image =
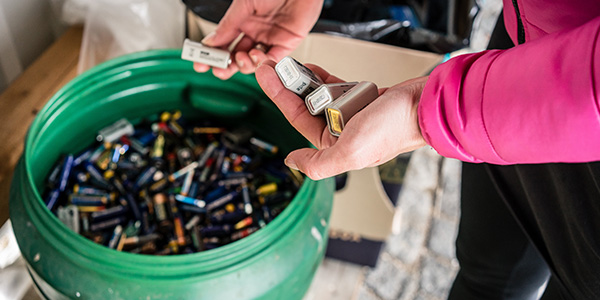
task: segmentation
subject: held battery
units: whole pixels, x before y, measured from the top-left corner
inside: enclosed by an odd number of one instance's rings
[[[326,106],[356,85],[359,82],[345,82],[343,83],[338,83],[324,84],[319,87],[307,96],[305,100],[306,106],[311,114],[314,115],[322,114]]]
[[[334,101],[326,107],[326,117],[329,130],[332,135],[336,136],[340,135],[345,125],[350,119],[354,115],[374,100],[379,96],[377,87],[373,82],[362,81]]]
[[[212,66],[217,68],[226,69],[231,62],[230,52],[220,49],[208,47],[200,43],[185,39],[184,42],[182,51],[181,58],[185,60],[196,62]]]
[[[305,99],[307,95],[323,84],[322,80],[315,75],[312,71],[296,60],[286,55],[275,67],[275,70],[285,87],[298,95],[303,99]]]

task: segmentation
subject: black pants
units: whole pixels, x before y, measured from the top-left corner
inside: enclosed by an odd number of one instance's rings
[[[600,299],[600,162],[576,164],[549,164],[502,166],[464,163],[462,176],[461,217],[456,245],[460,268],[448,299],[466,300],[471,299],[537,299],[540,286],[549,281],[542,299]],[[489,45],[493,48],[503,48],[497,33],[499,27],[504,28],[500,20]]]

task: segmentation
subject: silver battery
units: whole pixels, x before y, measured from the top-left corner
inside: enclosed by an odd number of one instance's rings
[[[299,95],[303,100],[309,94],[323,84],[322,80],[315,75],[312,71],[302,64],[289,56],[285,56],[275,67],[275,70],[285,87],[291,91]]]
[[[100,142],[109,142],[111,143],[117,141],[121,136],[125,135],[129,136],[134,134],[134,130],[133,126],[127,119],[123,118],[114,123],[100,130],[96,138]]]
[[[69,205],[65,207],[58,207],[57,211],[57,215],[60,221],[64,224],[69,228],[78,234],[80,232],[79,213],[77,206],[73,205]]]
[[[346,82],[344,83],[338,83],[324,84],[320,86],[312,92],[306,97],[305,101],[307,108],[312,115],[322,114],[326,106],[356,85],[359,82]]]
[[[209,65],[213,67],[224,69],[228,67],[231,62],[231,57],[230,52],[220,49],[208,47],[200,43],[185,39],[184,42],[181,57],[182,59]]]
[[[325,109],[327,122],[330,133],[335,136],[339,136],[343,130],[347,122],[358,112],[365,107],[379,96],[377,87],[373,82],[362,81],[328,105]]]

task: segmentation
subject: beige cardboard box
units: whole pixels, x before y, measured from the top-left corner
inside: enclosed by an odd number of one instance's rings
[[[311,33],[291,55],[300,62],[319,65],[332,74],[347,81],[372,81],[379,87],[388,87],[412,78],[425,75],[441,61],[442,57],[436,54],[320,33]],[[382,185],[377,168],[368,168],[361,170],[348,172],[346,187],[334,194],[334,203],[330,223],[330,246],[335,245],[335,250],[328,249],[327,255],[361,264],[374,265],[377,259],[381,245],[392,231],[392,225],[395,209],[385,192]],[[189,37],[198,41],[206,34],[213,31],[216,25],[199,18],[190,12],[188,26]]]

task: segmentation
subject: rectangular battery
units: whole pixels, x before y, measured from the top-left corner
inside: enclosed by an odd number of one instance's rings
[[[354,115],[374,100],[379,96],[377,87],[373,82],[362,81],[331,103],[325,108],[328,127],[331,134],[335,136],[339,136],[343,130],[346,124],[350,119]]]
[[[298,95],[303,99],[309,94],[321,85],[323,84],[322,80],[315,75],[312,71],[302,64],[289,56],[285,56],[275,67],[275,70],[285,87]]]
[[[345,82],[343,83],[338,83],[324,84],[320,86],[306,97],[305,102],[308,109],[311,114],[314,115],[322,114],[326,106],[342,95],[344,93],[353,87],[359,82]]]
[[[183,46],[181,57],[182,59],[209,65],[213,67],[225,69],[228,67],[231,62],[230,52],[220,49],[208,47],[200,43],[185,39]]]

